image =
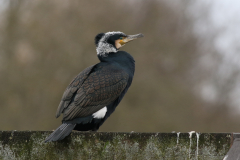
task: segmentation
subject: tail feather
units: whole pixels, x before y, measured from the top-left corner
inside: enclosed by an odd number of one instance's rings
[[[56,129],[50,136],[45,139],[45,143],[48,142],[54,141],[58,141],[63,139],[67,136],[69,135],[76,125],[77,124],[68,124],[64,123]]]

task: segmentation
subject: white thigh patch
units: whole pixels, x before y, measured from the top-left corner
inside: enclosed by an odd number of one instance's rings
[[[102,119],[105,115],[107,111],[107,107],[105,105],[105,107],[99,110],[92,115],[94,117],[92,118]]]

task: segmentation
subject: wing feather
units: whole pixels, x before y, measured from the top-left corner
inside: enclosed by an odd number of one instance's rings
[[[71,83],[69,85],[63,94],[62,98],[57,110],[56,114],[56,118],[58,118],[62,112],[62,111],[68,107],[71,102],[77,91],[81,86],[84,81],[88,76],[94,67],[96,65],[93,65],[85,69],[75,77]]]
[[[63,112],[63,120],[68,121],[66,120],[71,120],[75,118],[84,117],[91,115],[105,106],[110,104],[116,100],[125,88],[127,86],[129,75],[124,71],[120,69],[113,66],[110,66],[106,67],[101,67],[97,68],[97,70],[89,74],[88,76],[82,84],[75,93],[75,96],[71,98],[70,104],[64,109],[62,110]],[[68,101],[69,103],[69,98]]]

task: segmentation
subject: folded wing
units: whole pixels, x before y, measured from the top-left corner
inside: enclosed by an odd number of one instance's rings
[[[91,115],[106,106],[110,104],[116,100],[125,88],[127,84],[129,76],[127,73],[120,69],[113,66],[106,66],[108,67],[100,66],[95,66],[91,73],[88,68],[79,74],[68,87],[64,93],[62,100],[58,108],[57,117],[63,112],[63,120],[66,121],[71,120],[75,118],[84,117]]]

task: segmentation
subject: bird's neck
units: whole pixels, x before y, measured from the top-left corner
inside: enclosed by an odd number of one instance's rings
[[[103,42],[99,42],[99,43],[96,49],[98,57],[99,56],[106,56],[110,53],[116,53],[118,51],[116,47],[111,44]]]
[[[122,68],[124,68],[129,71],[133,74],[135,69],[135,62],[132,56],[128,53],[124,51],[119,51],[115,53],[114,52],[108,53],[107,56],[102,56],[98,55],[99,60],[102,62],[114,63],[118,63]]]

